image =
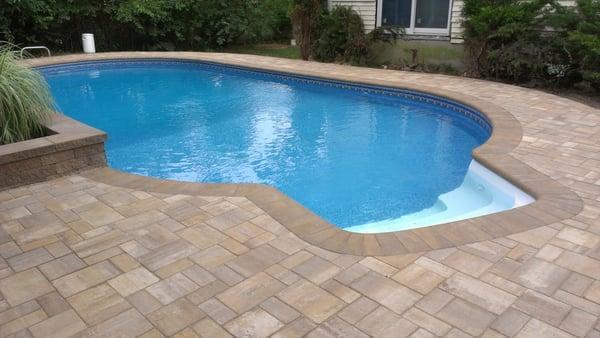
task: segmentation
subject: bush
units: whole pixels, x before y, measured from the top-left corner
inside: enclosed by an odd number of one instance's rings
[[[25,140],[44,135],[43,123],[47,122],[54,108],[53,100],[43,76],[34,70],[18,63],[16,53],[10,45],[0,45],[0,144],[6,144]]]
[[[493,77],[520,82],[533,76],[539,72],[544,62],[542,59],[545,54],[544,45],[537,42],[540,37],[539,33],[543,27],[544,13],[553,0],[537,0],[527,1],[505,0],[465,0],[463,10],[465,19],[464,24],[464,34],[466,51],[469,58],[469,66],[475,74],[486,77]]]
[[[362,65],[368,64],[371,58],[372,47],[375,42],[389,42],[397,36],[392,31],[386,32],[385,29],[380,27],[366,34],[364,25],[361,16],[350,7],[344,6],[336,6],[329,12],[325,12],[321,14],[317,27],[317,38],[312,47],[312,54],[313,58],[319,61],[330,62],[344,62]]]
[[[516,83],[540,84],[544,86],[561,87],[569,87],[583,80],[587,81],[591,86],[597,88],[600,69],[600,0],[577,0],[575,7],[564,7],[554,0],[534,0],[528,1],[506,0],[465,0],[463,11],[464,17],[464,38],[470,69],[473,75],[510,81]]]
[[[322,13],[318,23],[318,36],[313,46],[312,55],[316,60],[328,62],[339,61],[347,61],[351,56],[347,54],[361,54],[361,49],[357,50],[351,46],[360,40],[364,37],[364,25],[361,18],[351,7],[341,6],[336,6],[329,12]]]
[[[4,5],[0,6],[0,39],[23,45],[44,44],[53,50],[70,51],[80,51],[80,33],[89,32],[95,34],[96,44],[100,50],[152,50],[175,49],[209,50],[223,48],[230,44],[279,38],[290,34],[289,19],[285,18],[291,0],[176,0],[105,0],[101,1],[89,0],[4,0]]]
[[[259,19],[255,22],[258,40],[263,41],[280,41],[289,40],[292,36],[292,25],[288,13],[292,4],[292,0],[260,0],[257,9]]]
[[[560,28],[554,35],[554,44],[567,55],[571,67],[576,69],[581,73],[581,77],[592,87],[600,92],[600,0],[577,0],[575,8],[562,8],[554,14],[551,18],[554,27]]]

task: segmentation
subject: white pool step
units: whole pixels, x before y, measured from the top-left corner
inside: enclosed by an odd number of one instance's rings
[[[363,224],[344,228],[347,231],[359,233],[377,233],[398,231],[446,223],[490,214],[514,208],[532,203],[534,199],[529,195],[474,160],[470,164],[468,171],[462,184],[457,188],[447,193],[441,195],[432,207],[398,218]]]

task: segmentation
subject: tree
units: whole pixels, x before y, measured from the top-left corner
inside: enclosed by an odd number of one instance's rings
[[[299,46],[302,59],[308,60],[310,56],[314,37],[319,16],[321,13],[321,0],[294,0],[290,14],[296,33],[296,39]]]

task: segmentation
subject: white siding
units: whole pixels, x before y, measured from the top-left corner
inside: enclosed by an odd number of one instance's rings
[[[463,34],[463,28],[462,23],[463,19],[462,14],[463,4],[464,4],[463,0],[453,0],[452,6],[452,10],[450,27],[450,43],[463,43],[462,32]]]
[[[574,6],[576,5],[576,1],[574,0],[560,0],[558,1],[560,5],[565,6]]]
[[[365,27],[366,31],[371,31],[375,27],[376,21],[376,0],[329,0],[329,4],[330,8],[337,6],[350,6],[360,15],[363,20]]]

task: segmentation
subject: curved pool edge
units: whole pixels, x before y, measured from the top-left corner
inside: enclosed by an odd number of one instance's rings
[[[155,192],[176,194],[240,196],[246,197],[303,240],[321,248],[340,253],[367,256],[383,256],[421,252],[452,247],[497,238],[551,224],[577,215],[583,209],[583,203],[579,196],[563,185],[513,157],[510,152],[516,148],[522,139],[523,133],[520,123],[510,112],[491,103],[466,94],[425,86],[419,86],[405,82],[363,78],[350,74],[328,73],[307,69],[291,69],[272,63],[266,64],[220,59],[214,54],[183,52],[122,52],[88,55],[69,55],[26,61],[28,65],[35,67],[86,61],[112,60],[136,58],[194,60],[229,65],[251,69],[307,76],[325,79],[411,90],[443,97],[471,107],[484,114],[492,124],[493,130],[490,139],[472,152],[474,159],[537,199],[534,203],[515,209],[470,219],[428,227],[381,234],[366,234],[350,233],[325,221],[273,187],[260,184],[220,184],[192,183],[158,179],[120,172],[111,168],[96,169],[82,173],[85,177],[112,185]]]

